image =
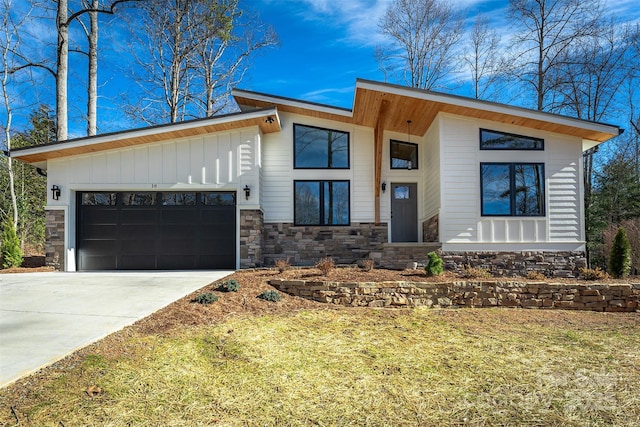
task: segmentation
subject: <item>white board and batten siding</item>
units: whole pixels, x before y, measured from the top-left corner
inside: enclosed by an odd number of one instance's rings
[[[264,213],[264,221],[268,223],[294,223],[294,194],[293,181],[298,180],[350,180],[351,222],[374,222],[374,206],[373,193],[374,171],[373,129],[300,115],[280,112],[282,130],[278,133],[264,135],[262,147],[263,162],[262,173],[262,206]],[[349,133],[350,169],[294,169],[294,152],[293,129],[294,123],[347,132]]]
[[[439,124],[442,204],[440,218],[440,232],[444,250],[584,250],[584,214],[582,210],[582,139],[481,120],[465,118],[448,114],[440,114],[437,120]],[[545,164],[545,205],[546,215],[542,217],[513,217],[481,216],[480,183],[480,166],[481,162],[539,162]],[[479,150],[479,132],[480,128],[506,132],[545,139],[544,151]]]
[[[124,191],[128,190],[143,191],[167,191],[178,190],[201,191],[238,191],[238,205],[258,205],[259,170],[261,166],[260,150],[261,138],[258,127],[254,127],[235,132],[226,132],[108,151],[48,161],[48,186],[55,184],[63,188],[62,195],[59,201],[52,200],[49,193],[48,206],[74,205],[71,191]],[[241,189],[246,185],[255,190],[247,202]]]

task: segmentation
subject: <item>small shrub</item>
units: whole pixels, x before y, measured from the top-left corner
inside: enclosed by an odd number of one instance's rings
[[[277,259],[274,264],[276,269],[281,273],[290,269],[291,265],[289,261],[289,258],[285,259]]]
[[[209,292],[200,294],[193,299],[193,302],[206,305],[210,304],[217,301],[218,300],[218,296],[212,293]]]
[[[440,275],[444,272],[443,264],[443,260],[440,258],[436,252],[430,252],[427,254],[428,260],[425,266],[425,271],[428,277]]]
[[[580,268],[580,274],[582,279],[589,281],[599,280],[603,280],[608,278],[608,274],[600,268],[596,267],[597,268]]]
[[[527,279],[532,280],[545,280],[546,278],[546,276],[542,273],[538,271],[534,270],[531,270],[527,272],[526,277]]]
[[[479,267],[471,267],[470,265],[466,265],[461,275],[465,278],[479,279],[486,278],[491,278],[492,274],[486,269]]]
[[[231,280],[226,281],[219,285],[216,289],[217,291],[226,292],[236,292],[238,291],[240,286],[239,286],[238,282],[234,279],[229,279]]]
[[[267,290],[258,295],[257,298],[267,301],[273,302],[277,302],[281,300],[281,297],[279,293],[273,290]]]
[[[326,257],[319,260],[315,267],[320,270],[322,274],[326,276],[330,271],[334,269],[335,265],[333,259],[330,257]]]
[[[0,237],[2,264],[2,268],[21,267],[23,260],[23,255],[13,222],[13,218],[6,218],[2,225],[2,233]]]
[[[374,269],[375,267],[375,261],[372,259],[363,259],[362,261],[361,259],[360,266],[361,268],[366,271],[370,271]]]
[[[619,228],[614,238],[611,249],[609,263],[609,273],[615,278],[623,278],[629,275],[631,265],[631,253],[630,244],[626,236],[626,234],[623,228]]]

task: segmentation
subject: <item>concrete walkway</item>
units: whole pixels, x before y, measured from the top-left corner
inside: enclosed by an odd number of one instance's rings
[[[44,273],[0,274],[0,388],[60,359],[71,353],[145,317],[176,300],[202,287],[233,272],[231,271],[191,271],[159,272]]]

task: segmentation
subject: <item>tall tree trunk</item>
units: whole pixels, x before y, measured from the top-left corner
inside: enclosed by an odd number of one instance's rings
[[[89,46],[88,85],[87,125],[87,135],[90,136],[96,135],[97,127],[97,82],[98,60],[98,14],[99,0],[92,0],[91,11],[89,12],[90,22],[90,31],[88,37]]]
[[[68,71],[68,57],[69,53],[68,38],[68,0],[58,0],[58,7],[57,11],[56,24],[58,36],[57,49],[56,90],[56,133],[57,141],[63,141],[68,139],[67,83]]]

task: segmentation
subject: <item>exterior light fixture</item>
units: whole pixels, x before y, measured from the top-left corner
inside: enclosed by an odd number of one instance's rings
[[[61,195],[61,190],[59,186],[57,185],[52,185],[51,190],[52,194],[52,198],[55,200],[59,200],[59,199]]]
[[[265,123],[270,124],[271,124],[276,120],[272,117],[270,116],[265,119]]]
[[[251,190],[249,186],[247,185],[245,185],[245,187],[243,189],[245,193],[246,200],[248,200],[250,196],[250,192]]]
[[[381,189],[383,193],[386,191],[386,187],[387,187],[386,181],[383,181],[381,185]]]

